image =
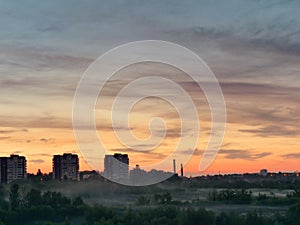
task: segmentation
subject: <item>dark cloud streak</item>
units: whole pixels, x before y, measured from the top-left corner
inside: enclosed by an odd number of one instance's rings
[[[249,150],[231,149],[221,149],[218,154],[222,155],[225,157],[223,158],[232,159],[240,159],[247,160],[251,161],[256,160],[272,155],[272,153],[271,152],[267,152],[255,153],[254,152]]]

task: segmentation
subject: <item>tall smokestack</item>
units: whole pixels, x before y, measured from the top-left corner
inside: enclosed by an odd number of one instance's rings
[[[183,164],[181,164],[181,177],[183,177],[184,173],[183,168]]]
[[[177,160],[173,159],[173,171],[175,175],[176,173],[176,161]]]

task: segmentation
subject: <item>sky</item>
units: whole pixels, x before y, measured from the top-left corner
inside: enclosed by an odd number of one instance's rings
[[[220,83],[226,103],[227,117],[226,132],[219,153],[212,164],[205,171],[199,172],[199,164],[209,138],[211,117],[205,96],[182,71],[169,66],[146,63],[125,68],[117,72],[115,80],[104,89],[95,108],[95,118],[99,137],[107,149],[112,153],[117,152],[128,153],[132,167],[138,163],[142,168],[152,165],[170,155],[176,146],[180,127],[177,113],[171,105],[157,98],[149,98],[136,104],[130,115],[130,129],[120,129],[124,132],[131,131],[138,138],[143,140],[151,135],[148,125],[153,117],[159,116],[164,118],[168,127],[167,136],[158,148],[150,152],[135,151],[121,144],[111,128],[110,107],[114,97],[123,86],[127,84],[125,78],[144,75],[163,74],[178,82],[191,96],[197,106],[201,128],[199,139],[193,157],[185,166],[186,175],[196,175],[204,174],[257,172],[263,168],[273,171],[298,171],[300,167],[300,33],[299,2],[295,0],[213,1],[182,1],[178,0],[156,1],[137,0],[127,1],[116,0],[110,1],[87,0],[81,1],[47,1],[29,0],[25,2],[0,0],[0,156],[6,156],[14,153],[26,156],[28,163],[28,172],[34,173],[39,169],[46,173],[52,170],[52,155],[67,152],[79,154],[80,160],[80,170],[101,169],[102,163],[99,159],[99,168],[92,168],[86,163],[74,136],[72,124],[72,111],[74,95],[78,84],[83,74],[92,62],[107,51],[117,46],[130,42],[144,40],[161,40],[176,43],[190,49],[201,57],[211,69]],[[190,154],[191,148],[181,148],[181,155]],[[172,165],[163,169],[171,171]],[[162,91],[158,83],[157,92]],[[123,105],[129,100],[124,97]],[[179,164],[181,157],[175,158]]]

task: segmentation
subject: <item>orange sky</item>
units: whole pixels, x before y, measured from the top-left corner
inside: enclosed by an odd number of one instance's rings
[[[211,166],[203,173],[199,173],[198,169],[201,158],[202,152],[206,145],[207,140],[200,141],[196,151],[193,157],[185,167],[185,174],[188,175],[226,173],[233,173],[256,172],[263,168],[266,168],[271,171],[297,171],[299,166],[299,161],[293,157],[289,158],[288,155],[294,153],[299,146],[295,145],[297,138],[289,137],[291,138],[256,137],[252,134],[243,133],[238,131],[240,128],[247,129],[252,127],[242,126],[235,124],[227,124],[227,129],[222,148]],[[35,173],[39,168],[44,172],[51,172],[52,154],[61,154],[65,152],[69,152],[79,154],[80,158],[80,170],[92,170],[85,162],[76,144],[72,129],[42,128],[31,128],[27,130],[11,128],[12,127],[3,127],[1,134],[1,156],[13,153],[27,156],[27,162],[28,172]],[[128,153],[130,158],[130,164],[133,166],[138,163],[141,167],[160,161],[171,152],[174,145],[174,138],[171,138],[166,146],[164,145],[149,154],[142,154],[125,151],[127,150],[118,143],[112,131],[103,131],[98,134],[105,139],[104,143],[108,149],[112,149],[111,153],[119,152],[124,149],[123,153]],[[176,158],[178,169],[181,162],[180,157]],[[164,170],[172,171],[172,164]],[[155,153],[164,153],[156,156]],[[100,160],[99,165],[104,164]],[[141,133],[140,137],[144,136]],[[113,149],[120,149],[114,151]]]

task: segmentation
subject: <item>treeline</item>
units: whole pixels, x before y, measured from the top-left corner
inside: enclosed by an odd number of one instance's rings
[[[169,204],[174,203],[173,200],[172,195],[168,192],[164,192],[166,193],[157,193],[152,196],[153,197],[149,196],[141,195],[137,198],[136,203],[138,205],[147,205],[154,204],[152,205],[163,204]]]
[[[221,190],[213,189],[207,193],[207,201],[217,203],[219,202],[229,204],[249,204],[256,205],[279,206],[283,205],[286,206],[290,206],[295,204],[300,203],[300,189],[297,189],[288,193],[287,193],[285,197],[276,197],[272,192],[268,195],[264,193],[259,193],[258,196],[253,196],[252,190],[242,189],[223,189]],[[163,192],[150,195],[139,195],[136,200],[136,205],[141,206],[169,205],[182,206],[196,206],[202,203],[205,203],[206,201],[200,200],[195,199],[191,201],[182,201],[174,200],[170,192]]]
[[[247,175],[236,177],[230,175],[226,176],[219,176],[215,176],[197,177],[190,180],[184,182],[184,187],[205,188],[223,188],[242,189],[259,188],[282,189],[300,189],[300,177],[284,177],[280,176],[276,177],[264,177],[252,175]]]
[[[44,205],[49,206],[53,208],[68,207],[75,207],[79,206],[83,204],[83,200],[79,197],[73,198],[75,199],[70,199],[64,196],[59,192],[57,192],[47,191],[43,193],[39,190],[35,189],[31,189],[26,193],[22,193],[19,188],[19,184],[13,184],[10,189],[9,197],[10,201],[9,200],[11,210],[15,210],[21,208],[27,208]]]
[[[150,208],[135,210],[129,209],[125,210],[100,206],[88,207],[85,209],[84,218],[80,225],[163,225],[220,225],[295,225],[299,225],[300,217],[300,204],[291,208],[286,215],[275,215],[271,217],[266,217],[255,211],[243,215],[232,212],[228,213],[215,214],[214,212],[203,209],[194,209],[190,208],[186,209],[181,209],[174,207],[166,206],[162,207]],[[66,218],[65,221],[61,223],[47,222],[42,223],[42,225],[57,225],[61,224],[68,225],[76,225]]]
[[[218,202],[222,202],[232,204],[249,204],[272,205],[291,205],[295,204],[300,203],[300,189],[295,189],[294,191],[290,192],[285,196],[287,197],[277,197],[273,195],[268,195],[261,193],[258,194],[258,196],[253,196],[252,191],[244,189],[232,189],[218,190],[214,189],[210,191],[209,191],[207,199],[210,201]]]
[[[67,197],[58,192],[52,191],[41,191],[33,188],[26,191],[17,184],[12,184],[9,189],[8,200],[2,198],[0,206],[0,225],[67,225],[166,225],[241,225],[299,225],[300,217],[300,191],[296,190],[287,195],[285,199],[297,199],[298,203],[290,207],[288,211],[284,214],[264,215],[257,211],[240,214],[236,212],[222,213],[218,214],[208,210],[192,206],[179,207],[173,204],[174,202],[170,193],[155,193],[150,200],[159,205],[149,207],[145,206],[141,207],[134,206],[128,208],[124,207],[119,208],[107,207],[97,205],[91,206],[86,204],[80,197],[72,198]],[[251,192],[246,190],[222,190],[220,191],[213,191],[210,193],[213,201],[235,201],[243,199],[246,202],[254,200]],[[145,198],[146,204],[149,199]]]
[[[244,189],[238,189],[234,190],[230,189],[225,189],[227,190],[223,190],[219,191],[215,190],[209,191],[208,196],[208,200],[213,201],[218,201],[232,203],[240,203],[249,204],[253,199],[252,192],[248,190]]]
[[[73,198],[69,198],[65,196],[58,192],[47,191],[42,193],[40,190],[34,189],[30,189],[29,191],[25,191],[17,184],[11,184],[9,191],[9,202],[5,201],[2,196],[0,207],[0,225],[8,225],[33,224],[29,222],[36,221],[64,221],[68,217],[83,216],[87,206],[80,197]]]

